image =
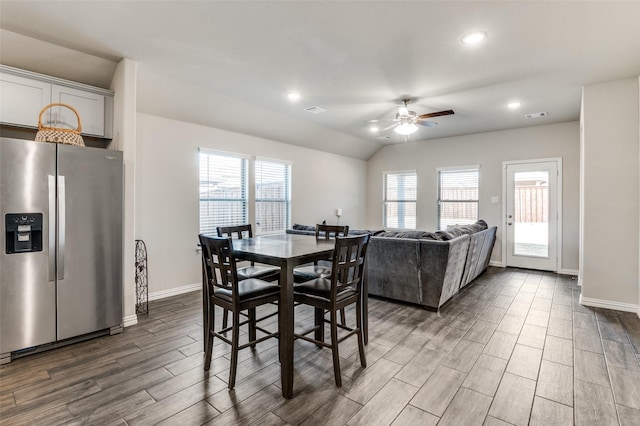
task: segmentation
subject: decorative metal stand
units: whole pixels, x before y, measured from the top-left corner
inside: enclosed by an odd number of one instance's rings
[[[148,277],[147,254],[147,250],[144,241],[140,240],[136,240],[135,253],[135,263],[136,303],[136,314],[148,314]]]

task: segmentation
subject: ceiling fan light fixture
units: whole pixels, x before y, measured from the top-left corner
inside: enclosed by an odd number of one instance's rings
[[[408,135],[412,134],[418,130],[418,128],[415,124],[406,122],[403,123],[395,127],[394,130],[397,133],[401,135]]]
[[[463,36],[461,41],[465,44],[475,44],[480,42],[486,38],[487,34],[484,32],[479,31],[481,32],[475,32],[469,33]]]

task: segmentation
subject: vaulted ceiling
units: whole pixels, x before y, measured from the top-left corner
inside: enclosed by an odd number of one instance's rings
[[[409,138],[413,141],[575,120],[579,119],[582,85],[640,75],[640,1],[604,1],[276,1],[0,1],[0,63],[108,87],[115,62],[126,57],[138,62],[138,111],[365,159],[385,144],[405,142],[405,138],[392,131],[371,132],[371,120],[379,120],[380,129],[391,123],[402,98],[412,98],[409,109],[421,114],[452,108],[456,115],[436,118],[437,127],[422,127]],[[29,49],[28,39],[37,39],[95,57],[100,60],[82,63],[60,57],[48,58],[45,52]],[[483,42],[471,46],[460,42],[464,34],[482,30],[487,36]],[[547,117],[527,119],[525,113],[547,112]],[[293,90],[301,95],[297,102],[291,102],[286,95]],[[312,105],[327,111],[316,114],[304,110]],[[520,108],[509,109],[508,102],[521,101]]]

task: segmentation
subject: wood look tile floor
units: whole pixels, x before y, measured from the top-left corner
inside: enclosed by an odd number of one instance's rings
[[[578,302],[580,290],[570,277],[517,269],[491,268],[452,300],[438,313],[378,298],[370,298],[370,339],[366,350],[368,368],[360,368],[354,337],[340,345],[343,388],[334,387],[331,353],[306,342],[296,341],[294,399],[286,400],[281,397],[276,339],[263,342],[254,350],[241,350],[235,390],[228,391],[229,346],[216,340],[211,371],[203,372],[203,340],[200,292],[150,302],[150,314],[118,336],[107,336],[15,360],[0,368],[0,424],[201,425],[284,425],[437,425],[640,425],[640,320],[636,314],[580,306]],[[312,311],[301,307],[296,308],[296,329],[312,321]],[[353,320],[354,311],[347,311],[348,319]],[[275,317],[267,327],[276,327]]]

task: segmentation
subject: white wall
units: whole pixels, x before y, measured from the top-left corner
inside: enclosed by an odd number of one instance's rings
[[[131,325],[137,322],[135,311],[136,296],[135,287],[135,200],[136,137],[136,74],[137,66],[136,62],[129,59],[123,59],[117,66],[110,88],[115,91],[114,100],[114,115],[113,138],[108,148],[123,151],[124,167],[124,201],[123,240],[123,281],[124,325]]]
[[[624,310],[637,311],[639,273],[640,219],[640,131],[638,122],[640,118],[638,78],[628,78],[583,87],[582,135],[581,152],[583,166],[581,178],[583,182],[582,207],[583,224],[581,249],[583,262],[581,266],[582,302],[587,305],[608,307]]]
[[[365,221],[366,179],[366,162],[359,160],[245,135],[146,114],[137,113],[136,183],[136,209],[135,220],[136,238],[144,240],[147,246],[149,259],[149,293],[167,295],[177,288],[200,284],[200,257],[196,250],[199,221],[198,184],[198,147],[292,161],[292,223],[313,224],[326,219],[328,223],[336,223],[335,208],[343,208],[343,215],[339,223],[347,224],[354,229],[363,228]]]
[[[491,226],[498,226],[497,239],[491,258],[492,262],[502,262],[501,248],[502,240],[502,161],[563,157],[563,208],[562,260],[561,271],[578,271],[579,171],[579,122],[565,123],[532,127],[392,145],[387,146],[374,155],[368,162],[367,183],[368,188],[367,215],[367,228],[379,230],[382,226],[382,171],[416,170],[418,175],[417,230],[435,230],[437,226],[437,167],[480,165],[479,216]],[[499,204],[490,203],[491,196],[499,196]]]

